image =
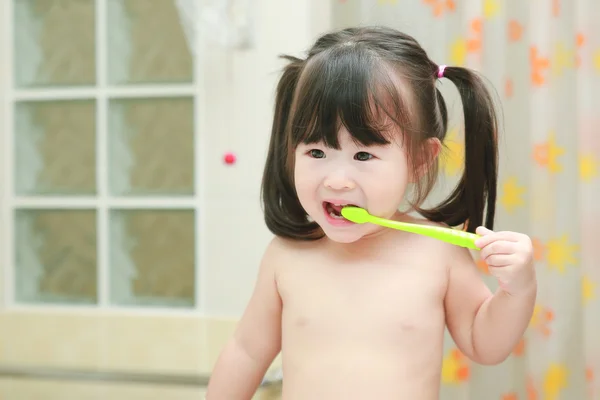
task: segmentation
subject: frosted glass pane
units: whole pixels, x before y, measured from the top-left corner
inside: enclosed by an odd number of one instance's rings
[[[14,68],[16,87],[71,86],[92,85],[96,82],[95,31],[95,0],[14,0],[14,26],[15,48]]]
[[[92,195],[96,193],[96,118],[94,101],[48,101],[44,102],[30,102],[18,103],[15,107],[15,191],[21,195]]]
[[[110,106],[109,131],[110,150],[109,157],[109,172],[111,192],[116,195],[190,195],[194,193],[194,121],[193,98],[166,98],[157,99],[113,100]]]
[[[184,83],[193,81],[193,61],[177,11],[175,0],[109,0],[107,4],[108,44],[108,53],[109,61],[108,65],[109,81],[114,84],[155,83]]]
[[[97,298],[96,249],[96,213],[92,210],[75,210],[71,211],[55,210],[18,210],[15,215],[15,293],[17,302],[30,303],[69,303],[86,304],[95,303]]]
[[[121,305],[165,306],[172,307],[193,307],[195,287],[195,244],[197,240],[195,236],[194,210],[116,210],[111,212],[110,227],[110,275],[111,303]]]

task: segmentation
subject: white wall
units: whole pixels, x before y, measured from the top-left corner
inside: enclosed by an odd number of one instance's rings
[[[299,55],[309,47],[316,36],[329,28],[330,18],[330,0],[256,0],[256,35],[254,46],[248,50],[225,50],[214,45],[201,55],[204,63],[206,89],[203,144],[206,158],[202,160],[205,170],[204,203],[206,211],[203,228],[198,237],[202,252],[203,296],[204,308],[209,316],[236,317],[242,312],[251,293],[262,253],[271,236],[265,227],[259,202],[261,177],[270,131],[275,86],[282,64],[277,58],[280,53]],[[9,35],[4,26],[0,29],[0,120],[4,120],[8,107],[2,94],[9,81],[4,53]],[[236,152],[239,161],[233,166],[225,166],[221,157],[228,151]],[[5,179],[4,160],[0,158],[0,186]],[[4,144],[6,124],[0,124],[0,145]],[[0,197],[0,222],[8,209]],[[3,298],[2,276],[4,266],[0,266],[0,303]],[[0,239],[0,252],[5,251],[4,240]],[[0,12],[6,11],[2,5]]]
[[[261,177],[270,132],[275,87],[282,65],[278,58],[281,53],[299,55],[308,48],[317,36],[329,28],[330,14],[330,0],[257,0],[256,44],[251,50],[225,51],[211,46],[206,62],[207,115],[205,120],[206,178],[205,195],[206,209],[204,238],[200,238],[204,245],[205,262],[204,291],[205,310],[212,316],[237,316],[242,312],[251,293],[262,253],[271,236],[264,224],[259,202]],[[228,151],[236,152],[239,161],[233,166],[224,166],[221,156]]]

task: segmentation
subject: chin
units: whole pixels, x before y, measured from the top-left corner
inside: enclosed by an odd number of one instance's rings
[[[342,244],[347,244],[356,242],[360,240],[365,236],[366,232],[360,229],[355,229],[359,227],[356,226],[352,229],[338,229],[329,227],[324,224],[321,227],[323,232],[328,239],[334,242]]]
[[[328,235],[326,231],[325,233],[328,239],[334,242],[342,244],[348,244],[356,242],[360,240],[363,236],[361,235],[344,235],[332,233],[333,234],[329,234]]]

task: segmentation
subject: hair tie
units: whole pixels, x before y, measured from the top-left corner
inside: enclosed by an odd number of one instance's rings
[[[440,65],[438,68],[438,72],[437,76],[438,78],[442,78],[444,76],[444,72],[447,66],[445,65]]]

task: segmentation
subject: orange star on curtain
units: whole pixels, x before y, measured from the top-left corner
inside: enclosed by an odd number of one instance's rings
[[[544,258],[544,254],[546,250],[545,246],[542,242],[542,241],[535,237],[532,241],[533,248],[534,254],[534,259],[535,261],[539,261],[543,259]]]
[[[433,11],[433,15],[436,17],[440,17],[446,12],[454,11],[456,7],[455,0],[423,0],[424,4],[431,6]]]
[[[544,71],[550,67],[550,63],[548,59],[540,56],[538,49],[535,45],[530,48],[530,59],[531,77],[531,81],[534,86],[543,86],[546,82],[544,75]]]
[[[470,31],[468,39],[463,38],[459,38],[452,43],[450,50],[450,59],[453,64],[458,66],[462,66],[466,64],[466,58],[469,53],[477,53],[481,51],[482,45],[482,22],[480,18],[474,18],[470,24]]]
[[[512,354],[517,357],[523,356],[525,353],[525,349],[526,345],[524,337],[523,339],[522,337],[513,350]]]
[[[537,303],[534,307],[533,313],[529,323],[529,327],[533,330],[538,332],[545,337],[549,337],[551,333],[550,325],[554,320],[554,314],[553,310],[548,307],[545,307]]]
[[[565,153],[565,149],[557,145],[555,138],[555,133],[551,130],[547,142],[535,145],[533,153],[533,158],[538,165],[548,168],[550,172],[555,173],[562,171],[562,166],[558,162],[558,157]]]

